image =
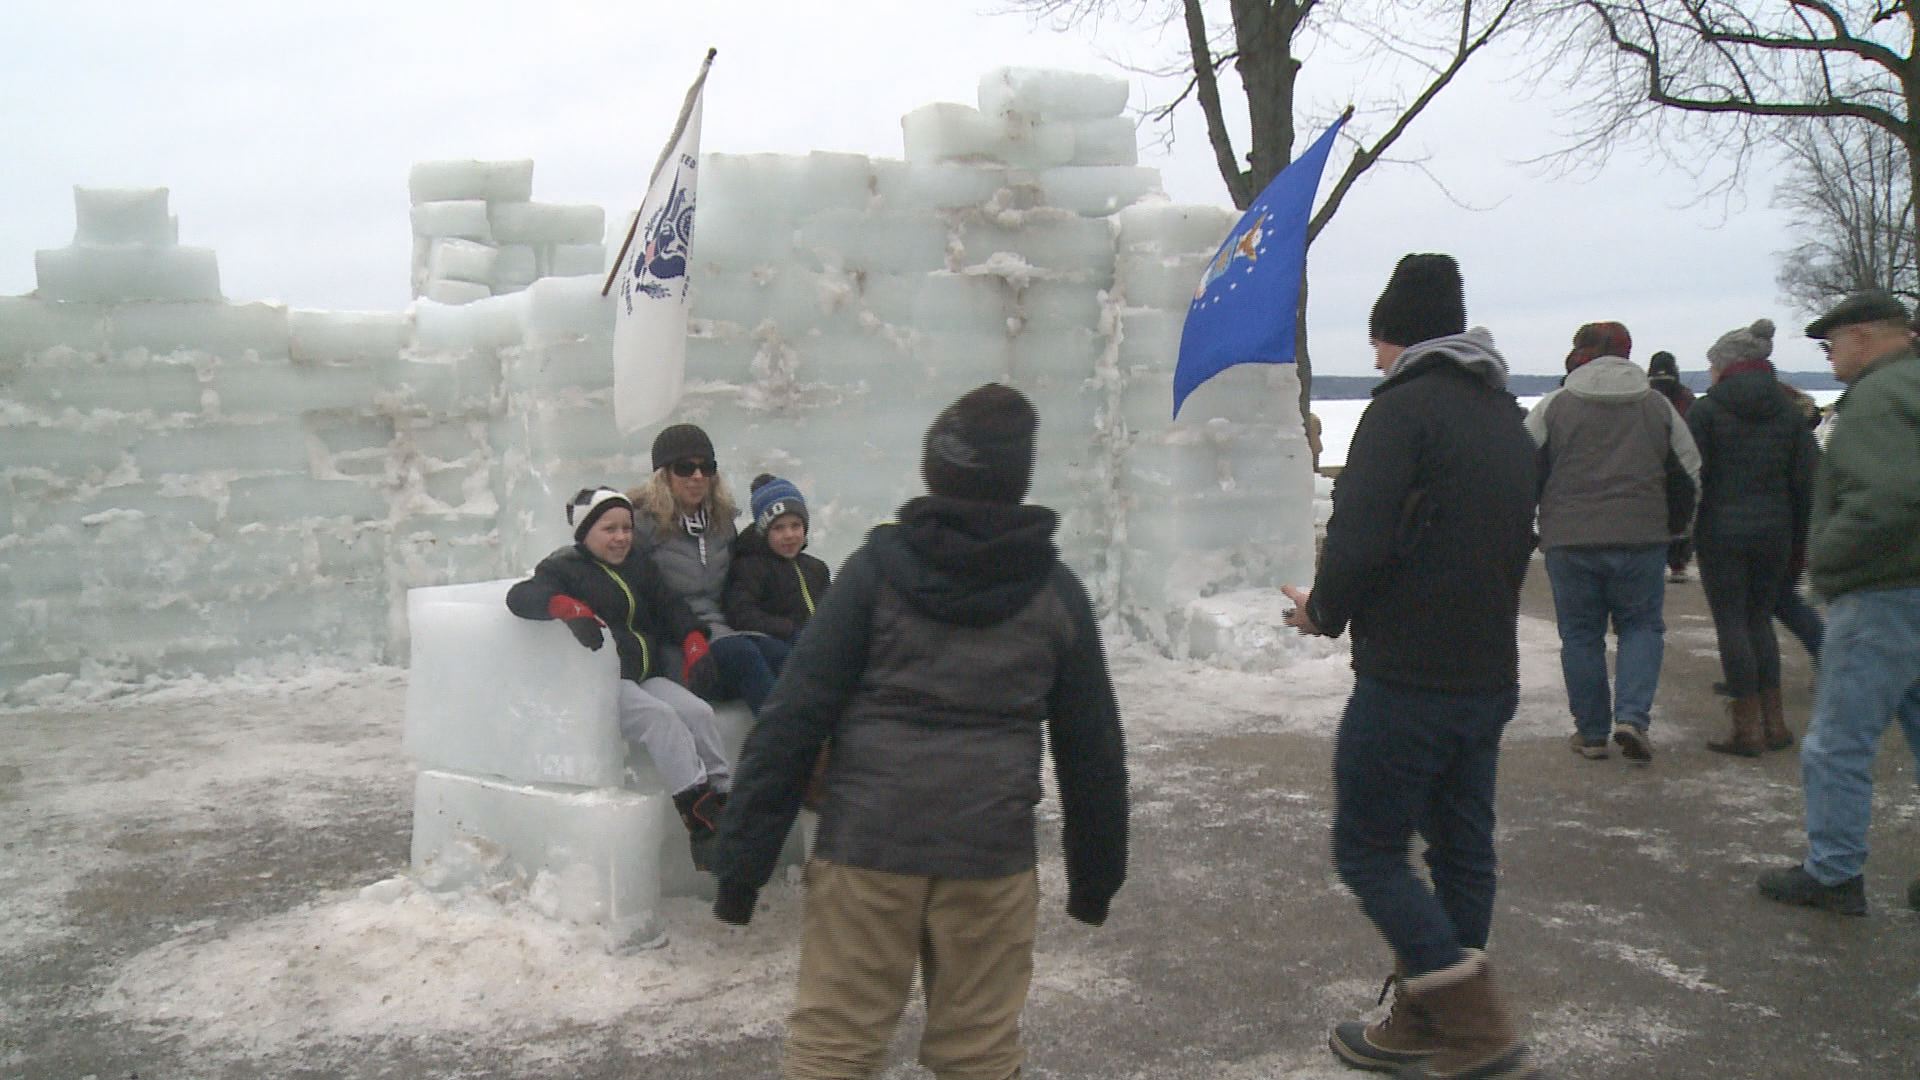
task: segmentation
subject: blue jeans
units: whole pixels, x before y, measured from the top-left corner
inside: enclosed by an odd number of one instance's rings
[[[1803,868],[1822,884],[1835,885],[1862,873],[1867,856],[1875,753],[1887,727],[1897,714],[1920,775],[1920,587],[1849,593],[1828,604],[1827,627],[1810,726],[1801,748],[1809,851]]]
[[[1517,687],[1493,692],[1454,693],[1401,686],[1359,676],[1337,732],[1334,759],[1336,804],[1333,831],[1333,860],[1340,877],[1390,945],[1406,976],[1430,973],[1459,962],[1462,948],[1484,948],[1489,935],[1496,885],[1496,867],[1493,843],[1495,782],[1500,737],[1517,709]],[[1416,832],[1425,839],[1432,891],[1414,874],[1408,858],[1411,839]]]
[[[1581,737],[1588,742],[1606,742],[1614,724],[1628,724],[1646,732],[1663,660],[1666,544],[1601,548],[1552,548],[1545,555],[1561,643],[1561,661],[1570,709]],[[1604,644],[1609,620],[1618,639],[1615,683],[1610,693]]]
[[[755,716],[770,693],[790,648],[785,642],[763,635],[741,633],[717,638],[711,642],[711,650],[719,675],[715,696],[719,700],[738,698],[744,701]]]

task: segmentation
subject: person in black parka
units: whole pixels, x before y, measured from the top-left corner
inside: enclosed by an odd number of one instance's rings
[[[937,416],[924,441],[922,470],[929,493],[902,506],[897,524],[879,525],[849,559],[795,647],[742,752],[737,784],[714,849],[718,919],[747,924],[795,817],[814,760],[829,737],[834,741],[807,882],[797,1001],[791,1017],[782,1074],[792,1080],[869,1076],[878,1071],[919,966],[927,1007],[919,1060],[939,1076],[1012,1077],[1023,1064],[1018,1022],[1031,981],[1038,891],[1035,808],[1040,799],[1043,752],[1052,751],[1062,812],[1069,916],[1101,925],[1126,871],[1128,803],[1122,729],[1092,604],[1052,544],[1059,517],[1047,508],[1022,504],[1031,481],[1037,418],[1024,395],[990,383],[964,395]]]
[[[712,682],[716,672],[700,622],[688,605],[674,594],[650,560],[634,551],[634,508],[624,494],[605,486],[580,490],[566,509],[576,542],[552,553],[537,565],[531,577],[509,588],[505,605],[518,617],[533,620],[560,620],[584,647],[598,651],[610,633],[620,662],[617,722],[624,739],[648,751],[687,828],[695,867],[706,869],[706,852],[731,785],[731,767],[710,706],[692,689]],[[677,655],[663,647],[668,641],[680,644]]]
[[[1460,268],[1447,254],[1417,253],[1402,258],[1373,309],[1369,329],[1382,379],[1361,419],[1333,494],[1333,510],[1311,591],[1282,587],[1296,606],[1285,619],[1303,634],[1350,635],[1355,683],[1334,740],[1334,867],[1394,954],[1394,1006],[1383,1020],[1340,1022],[1330,1034],[1329,1047],[1349,1065],[1411,1077],[1515,1077],[1531,1075],[1532,1052],[1512,1022],[1486,956],[1495,899],[1494,795],[1502,734],[1518,708],[1518,601],[1533,549],[1538,457],[1507,379],[1508,367],[1485,328],[1468,328]],[[1423,837],[1430,885],[1409,864],[1414,834]]]
[[[1747,327],[1724,334],[1707,352],[1715,384],[1689,411],[1687,422],[1701,456],[1701,498],[1694,531],[1703,587],[1713,615],[1723,669],[1731,731],[1725,739],[1708,741],[1708,749],[1746,757],[1792,745],[1780,689],[1780,657],[1772,616],[1796,576],[1792,553],[1804,550],[1811,511],[1812,484],[1818,452],[1801,413],[1782,390],[1770,362],[1775,324],[1762,318]]]

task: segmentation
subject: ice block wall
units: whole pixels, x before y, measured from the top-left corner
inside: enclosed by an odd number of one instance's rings
[[[517,576],[567,537],[559,507],[583,483],[635,484],[647,473],[652,430],[620,436],[610,409],[611,304],[598,296],[609,236],[599,209],[533,202],[529,162],[432,162],[411,171],[414,303],[405,313],[319,312],[221,299],[213,252],[179,246],[165,191],[78,191],[75,244],[36,255],[39,289],[0,305],[0,701],[23,702],[81,680],[108,684],[261,665],[405,660],[407,588]],[[707,155],[702,162],[686,396],[672,418],[705,425],[738,500],[760,470],[795,479],[813,506],[813,551],[834,565],[919,488],[920,437],[935,411],[965,389],[994,378],[1026,390],[1043,417],[1034,499],[1062,512],[1061,548],[1108,615],[1167,649],[1180,650],[1187,603],[1211,592],[1308,578],[1312,559],[1311,483],[1290,365],[1234,368],[1199,390],[1173,424],[1170,386],[1181,321],[1202,268],[1235,219],[1232,210],[1167,204],[1153,170],[1138,167],[1120,79],[1004,69],[982,78],[978,106],[934,104],[903,117],[904,160],[845,154]]]

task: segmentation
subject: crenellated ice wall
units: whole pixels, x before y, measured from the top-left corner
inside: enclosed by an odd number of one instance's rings
[[[611,303],[598,295],[609,242],[600,208],[533,203],[531,162],[431,162],[411,172],[414,304],[404,313],[322,312],[222,299],[213,252],[179,245],[164,191],[77,190],[75,243],[36,255],[37,291],[0,301],[0,702],[190,674],[405,659],[405,589],[518,575],[566,536],[559,507],[583,483],[634,484],[647,472],[652,430],[620,436],[610,404]],[[686,396],[673,418],[705,425],[738,498],[760,470],[794,478],[814,509],[813,551],[835,564],[919,487],[919,438],[937,408],[980,381],[1005,380],[1030,394],[1043,417],[1034,499],[1062,512],[1061,548],[1116,625],[1178,654],[1188,648],[1189,603],[1208,594],[1311,576],[1311,482],[1291,366],[1246,365],[1214,379],[1170,422],[1172,372],[1181,322],[1202,268],[1232,224],[1232,210],[1167,204],[1154,171],[1137,166],[1124,82],[1093,76],[1002,69],[982,78],[979,108],[938,103],[903,117],[904,161],[835,153],[703,157]]]

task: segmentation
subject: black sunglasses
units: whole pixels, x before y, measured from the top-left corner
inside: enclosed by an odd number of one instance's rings
[[[671,463],[669,467],[674,476],[685,478],[692,477],[697,472],[708,477],[716,476],[718,467],[717,460],[704,460],[682,459]]]

